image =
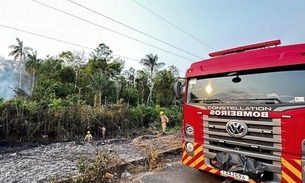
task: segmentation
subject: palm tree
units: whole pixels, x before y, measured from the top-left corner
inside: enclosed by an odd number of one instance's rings
[[[13,49],[9,54],[9,56],[14,56],[14,59],[16,62],[19,57],[19,88],[21,88],[21,82],[22,76],[21,69],[22,63],[25,59],[26,57],[32,49],[33,48],[28,47],[24,47],[23,42],[24,41],[20,41],[19,38],[16,38],[17,42],[17,45],[10,45],[9,48],[12,49]]]
[[[40,64],[42,60],[41,59],[37,59],[37,51],[33,52],[32,55],[30,54],[28,54],[28,59],[25,64],[26,70],[29,70],[27,71],[32,72],[32,85],[31,89],[33,90],[33,89],[35,85],[36,74],[39,68]]]
[[[145,59],[141,59],[140,63],[146,67],[150,72],[150,87],[149,85],[150,92],[147,101],[147,105],[148,105],[152,98],[152,93],[154,85],[153,80],[153,76],[155,71],[157,71],[157,70],[165,65],[165,63],[161,62],[158,63],[158,55],[148,54]]]

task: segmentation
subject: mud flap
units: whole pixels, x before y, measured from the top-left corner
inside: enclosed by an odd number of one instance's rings
[[[263,177],[265,168],[263,164],[260,162],[252,158],[246,157],[240,154],[220,152],[216,154],[216,163],[213,165],[217,168],[221,170],[233,172],[239,172],[244,173],[248,175],[254,180],[259,181],[263,181]]]

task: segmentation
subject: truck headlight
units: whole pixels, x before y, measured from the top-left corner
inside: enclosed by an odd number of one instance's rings
[[[193,143],[189,142],[186,142],[186,147],[185,145],[186,151],[191,152],[193,152],[194,148],[194,147]]]
[[[192,126],[187,126],[186,129],[186,134],[190,136],[193,136],[194,134],[194,130]]]

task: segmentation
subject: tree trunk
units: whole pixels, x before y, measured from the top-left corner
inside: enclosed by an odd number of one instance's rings
[[[147,106],[148,106],[150,101],[151,101],[152,97],[152,92],[154,85],[152,78],[153,80],[153,69],[151,68],[150,78],[150,82],[151,86],[149,87],[150,91],[147,102]]]
[[[98,106],[97,105],[97,97],[98,99],[97,94],[95,94],[94,97],[94,107]]]
[[[22,72],[21,71],[22,61],[23,59],[21,54],[19,66],[19,87],[21,90],[22,82]]]
[[[119,103],[119,88],[117,86],[117,92],[116,99],[116,103]]]
[[[151,86],[149,87],[150,91],[147,102],[147,107],[152,99],[152,93],[154,85],[154,84],[151,80]]]
[[[74,85],[75,89],[77,86],[78,74],[75,70],[76,74],[75,81],[75,87]]]
[[[151,99],[151,86],[150,88],[150,92],[147,99],[147,104],[146,105],[148,106]]]
[[[21,90],[21,82],[22,78],[21,67],[21,63],[20,61],[19,70],[19,87]]]
[[[32,78],[33,76],[32,81],[32,86],[31,91],[33,91],[35,84],[36,70],[34,69],[33,74]]]
[[[101,96],[102,98],[102,92],[100,91],[99,90],[98,95],[99,105],[101,106],[102,105],[102,101]],[[106,103],[106,102],[105,101],[105,103]]]
[[[141,98],[142,96],[141,100],[141,104],[144,104],[144,89],[145,91],[144,85],[142,90],[142,94]]]

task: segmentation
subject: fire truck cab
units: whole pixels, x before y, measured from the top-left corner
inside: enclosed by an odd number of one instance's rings
[[[208,54],[210,58],[193,63],[186,71],[185,80],[186,78],[183,107],[183,118],[182,163],[190,167],[203,170],[226,177],[246,182],[288,182],[305,183],[305,44],[300,44],[280,46],[280,39],[261,43],[238,47]],[[176,99],[180,97],[181,89],[181,83],[177,82],[175,86]]]

